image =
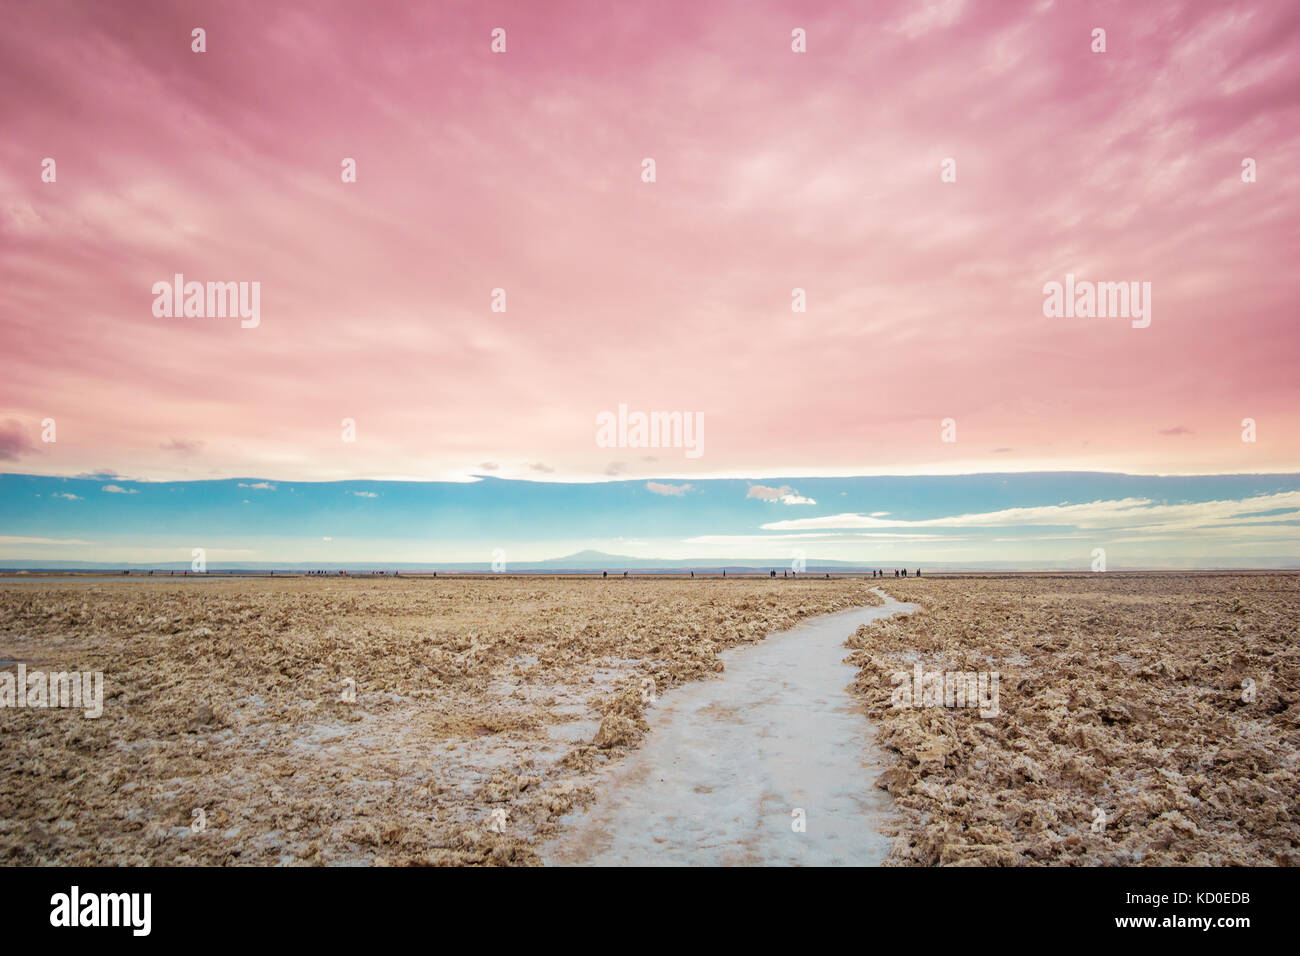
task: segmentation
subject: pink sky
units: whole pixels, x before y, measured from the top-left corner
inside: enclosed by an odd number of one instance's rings
[[[542,478],[913,473],[1064,468],[1180,473],[1297,471],[1297,266],[1300,261],[1300,8],[1294,3],[641,3],[220,3],[54,4],[4,1],[0,55],[0,471],[62,475],[106,470],[137,478],[448,478],[476,473]],[[1125,319],[1045,319],[1042,285],[1065,277],[1153,283],[1153,323],[1137,330]],[[596,447],[595,416],[618,406],[703,413],[705,454]],[[180,272],[188,279],[261,282],[261,321],[154,318],[152,284]],[[791,313],[791,288],[807,289],[808,313]],[[358,160],[358,183],[340,182],[342,158]],[[489,51],[492,28],[506,28],[508,53]],[[191,28],[207,29],[207,53],[191,53]],[[1090,52],[1092,28],[1107,29],[1107,53]],[[807,30],[807,54],[790,51],[793,28]],[[1258,182],[1241,182],[1242,158],[1257,160]],[[939,181],[943,158],[956,159],[957,183]],[[656,159],[657,183],[641,182],[642,158]],[[41,182],[42,158],[57,160],[57,182]],[[940,442],[942,419],[956,419],[957,442]],[[495,287],[507,290],[508,312],[489,310]],[[340,440],[342,418],[357,420],[357,442]],[[57,420],[57,443],[40,441],[45,417]],[[1258,442],[1240,440],[1245,417],[1257,421]]]

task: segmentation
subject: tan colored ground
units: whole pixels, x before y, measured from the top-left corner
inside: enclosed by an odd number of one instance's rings
[[[857,686],[896,765],[881,780],[906,817],[890,861],[901,864],[1050,864],[1293,865],[1300,862],[1300,643],[1300,575],[1124,575],[1105,573],[1073,576],[887,581],[884,589],[899,599],[920,603],[923,611],[860,630],[851,642],[860,671]],[[1000,671],[1000,717],[985,721],[970,709],[892,707],[890,673],[910,669],[918,659],[926,670]],[[1243,680],[1255,682],[1256,700],[1243,702]],[[1099,808],[1107,822],[1093,832]]]
[[[803,617],[878,602],[868,582],[843,580],[441,579],[152,580],[0,583],[0,667],[105,672],[105,713],[95,721],[73,711],[0,709],[0,864],[532,863],[534,845],[587,790],[594,770],[641,736],[641,693],[716,674],[718,651],[788,627]],[[504,832],[492,831],[493,810],[505,810]],[[206,830],[192,829],[195,809],[205,811]],[[354,681],[355,703],[339,699]]]
[[[895,765],[882,779],[902,811],[894,863],[1281,864],[1300,862],[1297,801],[1300,575],[1130,575],[1110,574],[906,580],[334,579],[0,583],[0,668],[103,670],[107,681],[105,715],[92,721],[72,711],[0,709],[0,864],[535,863],[534,845],[553,831],[556,817],[588,797],[593,771],[637,742],[644,680],[658,693],[679,682],[716,676],[718,651],[789,626],[801,617],[874,602],[872,583],[923,610],[860,630],[850,641],[861,694]],[[1000,671],[1000,717],[986,721],[970,710],[892,708],[890,674],[920,660],[926,670]],[[1241,700],[1247,677],[1258,687],[1253,703]],[[493,810],[505,811],[504,832],[492,831]],[[206,812],[206,830],[190,827],[197,807]],[[355,703],[339,699],[354,680]]]

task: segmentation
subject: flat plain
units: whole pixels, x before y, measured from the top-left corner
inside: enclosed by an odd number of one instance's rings
[[[1297,790],[1300,574],[1111,574],[887,578],[468,578],[106,579],[0,582],[0,670],[104,672],[104,713],[96,720],[69,709],[0,708],[0,864],[303,865],[533,864],[566,813],[591,801],[600,771],[641,743],[647,703],[687,681],[727,679],[719,653],[823,614],[880,602],[873,586],[920,609],[848,633],[843,653],[858,669],[854,689],[888,762],[878,784],[892,795],[897,815],[889,864],[1290,864],[1300,861]],[[894,707],[892,676],[919,663],[928,671],[999,672],[999,715],[984,719],[972,708]]]

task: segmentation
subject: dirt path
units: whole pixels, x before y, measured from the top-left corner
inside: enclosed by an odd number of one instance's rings
[[[842,661],[847,654],[844,642],[861,624],[916,608],[883,595],[886,604],[818,617],[760,643],[726,652],[724,678],[674,689],[646,712],[652,730],[639,749],[604,774],[592,809],[564,817],[560,836],[538,850],[549,865],[645,864],[650,865],[876,865],[889,853],[889,840],[878,831],[890,810],[890,797],[872,784],[884,767],[873,745],[874,730],[848,692],[856,670]],[[804,832],[795,831],[796,810],[803,811]]]

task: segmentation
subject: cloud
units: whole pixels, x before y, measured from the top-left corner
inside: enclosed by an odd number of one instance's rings
[[[608,476],[618,476],[623,472],[627,465],[625,462],[611,462],[604,473]]]
[[[531,470],[544,473],[553,473],[555,469],[543,463],[537,462],[539,463],[533,463],[528,466]]]
[[[52,545],[92,545],[94,542],[77,539],[56,539],[40,537],[6,536],[0,536],[0,545],[21,544]]]
[[[688,483],[676,485],[651,481],[646,482],[646,488],[654,494],[668,496],[682,497],[694,487]]]
[[[322,541],[325,542],[331,542],[334,540],[333,537],[329,536],[324,536],[326,537],[322,537]]]
[[[1112,53],[1089,54],[1089,12],[1059,1],[1048,15],[1023,4],[893,1],[856,26],[817,13],[808,57],[790,55],[787,4],[679,4],[657,18],[630,4],[592,4],[579,31],[538,4],[517,4],[526,69],[507,76],[455,31],[431,29],[422,5],[372,4],[363,31],[382,58],[348,56],[359,27],[344,4],[313,10],[304,51],[299,20],[252,4],[207,4],[210,34],[243,38],[221,48],[219,70],[145,28],[125,30],[111,17],[84,17],[68,32],[65,4],[25,4],[0,39],[6,141],[22,151],[60,131],[65,152],[103,157],[77,169],[75,196],[27,175],[5,179],[5,223],[25,255],[0,257],[2,299],[4,410],[26,422],[44,470],[81,470],[86,453],[124,462],[133,478],[278,474],[281,481],[454,477],[485,452],[541,455],[566,478],[602,477],[611,453],[593,443],[587,413],[621,396],[676,396],[726,430],[705,458],[709,472],[763,481],[806,475],[963,473],[987,470],[989,441],[1017,449],[1017,467],[1177,474],[1293,471],[1297,466],[1293,311],[1277,285],[1295,252],[1296,189],[1275,193],[1277,215],[1242,205],[1255,194],[1219,162],[1186,162],[1209,142],[1269,143],[1272,155],[1295,156],[1300,139],[1292,110],[1300,57],[1279,55],[1294,32],[1292,3],[1257,3],[1233,18],[1204,3],[1107,4]],[[230,365],[211,361],[212,334],[162,334],[120,265],[124,248],[139,262],[199,261],[236,226],[290,326],[311,319],[313,331],[283,348],[241,349],[236,374],[267,387],[230,388]],[[1161,278],[1162,315],[1177,317],[1181,361],[1152,363],[1146,348],[1116,349],[1113,336],[1042,320],[1040,283],[1072,267],[1087,279]],[[407,176],[362,174],[365,202],[319,201],[320,156],[334,156],[338,129],[373,145],[410,143],[412,118],[454,131],[464,147],[438,150],[439,187],[412,191]],[[528,287],[529,323],[478,323],[439,343],[444,363],[430,375],[428,314],[459,315],[463,262],[500,260],[503,216],[528,240],[510,246],[512,281]],[[697,175],[672,179],[673,200],[637,208],[639,227],[672,240],[627,250],[614,243],[644,185],[623,175],[630,123],[639,142],[681,142]],[[809,336],[765,282],[718,282],[717,250],[742,249],[750,276],[782,276],[813,242],[819,251],[797,270],[827,322]],[[916,417],[964,407],[987,381],[1015,381],[1026,415],[987,405],[958,445],[942,444]],[[891,355],[872,370],[869,428],[836,386],[860,377],[864,342]],[[364,444],[344,442],[323,416],[320,383],[346,400]],[[357,289],[383,288],[384,336],[356,333]],[[226,155],[260,156],[259,175],[180,144],[219,129]],[[1236,442],[1223,411],[1248,394],[1260,443]],[[33,422],[56,397],[66,443],[44,448]],[[1252,317],[1253,335],[1224,347],[1224,304]],[[629,446],[635,479],[685,480],[676,465],[649,470]],[[560,262],[586,262],[596,285],[581,297]],[[323,95],[305,60],[346,81],[342,96]],[[1163,418],[1197,430],[1178,442],[1149,442]],[[174,434],[207,440],[192,457],[157,447]],[[64,347],[48,349],[44,312],[59,314]],[[961,184],[940,184],[939,161],[955,153]],[[682,305],[681,288],[696,289],[686,322],[661,321]],[[1182,388],[1188,367],[1216,369],[1197,389]],[[70,100],[105,106],[62,124]],[[423,269],[393,268],[392,249],[406,248]],[[174,77],[185,53],[185,108],[177,110]],[[677,136],[684,99],[700,136]],[[249,430],[274,402],[274,436]],[[124,335],[102,335],[102,314],[121,316]],[[863,169],[892,171],[888,184],[864,184]],[[66,282],[69,259],[85,262],[84,282]],[[738,60],[697,39],[726,36]],[[454,408],[456,415],[430,430],[430,410]],[[703,319],[722,349],[699,347]],[[108,103],[102,93],[116,83],[134,94]],[[557,143],[584,141],[580,164]],[[1087,408],[1066,420],[1032,411]],[[1128,429],[1137,401],[1150,424]],[[800,136],[771,135],[796,117]],[[774,383],[799,403],[772,401]],[[134,404],[122,414],[124,379]]]
[[[931,0],[931,2],[917,5],[915,9],[909,9],[909,13],[899,20],[885,25],[885,29],[893,33],[901,34],[910,40],[932,31],[949,28],[961,18],[966,0]]]
[[[248,483],[240,482],[237,487],[259,490],[276,490],[276,484],[265,481],[261,481],[253,483]]]
[[[20,422],[10,419],[0,425],[0,460],[17,460],[19,456],[34,451],[35,447],[22,427]]]
[[[201,450],[205,443],[202,441],[172,438],[168,441],[163,443],[158,446],[165,451],[173,451],[185,455],[193,454]]]
[[[364,491],[354,491],[350,493],[357,497],[366,498],[376,498],[380,496],[377,493]]]
[[[15,415],[40,404],[32,382],[68,380],[52,394],[78,398],[78,427],[142,476],[194,463],[155,446],[177,426],[208,438],[202,461],[225,474],[278,473],[282,479],[373,477],[428,460],[431,471],[496,448],[537,447],[563,472],[598,473],[606,462],[572,414],[589,405],[591,368],[617,369],[626,394],[648,394],[665,373],[646,351],[678,355],[695,404],[729,425],[710,467],[758,478],[765,463],[835,467],[862,457],[856,442],[824,442],[824,435],[846,434],[857,412],[820,385],[850,380],[861,334],[886,340],[896,359],[875,372],[873,457],[925,466],[915,449],[949,450],[911,422],[918,361],[939,371],[926,386],[926,406],[942,407],[1022,365],[1026,402],[1088,408],[1096,433],[1034,415],[1002,417],[999,442],[1034,451],[1053,435],[1074,455],[1090,433],[1125,465],[1118,437],[1142,350],[1114,350],[1096,335],[1060,348],[1060,326],[1042,321],[1019,262],[1074,262],[1079,247],[1099,249],[1101,277],[1145,247],[1144,269],[1172,276],[1165,299],[1189,349],[1184,362],[1148,370],[1150,414],[1176,418],[1175,401],[1204,440],[1154,444],[1166,459],[1209,444],[1213,411],[1243,392],[1245,366],[1256,365],[1261,423],[1292,394],[1281,374],[1291,349],[1222,348],[1220,298],[1260,315],[1258,341],[1295,342],[1282,303],[1270,301],[1293,215],[1270,216],[1236,231],[1241,199],[1217,163],[1177,163],[1199,142],[1228,139],[1236,128],[1293,156],[1286,108],[1300,60],[1265,55],[1292,26],[1287,4],[1259,4],[1226,25],[1197,5],[1113,5],[1112,37],[1141,38],[1144,57],[1118,65],[1088,52],[1083,14],[942,1],[881,6],[870,28],[836,31],[834,71],[795,72],[827,52],[826,28],[810,23],[811,58],[787,55],[727,86],[730,63],[691,38],[727,32],[738,52],[789,28],[779,5],[685,11],[687,30],[620,4],[593,8],[583,31],[529,11],[529,71],[541,108],[492,84],[456,82],[483,69],[480,51],[395,5],[366,18],[367,40],[393,55],[354,64],[353,89],[386,91],[385,109],[369,110],[369,96],[315,97],[294,54],[279,49],[293,29],[260,29],[257,5],[218,5],[208,29],[245,38],[224,70],[192,75],[187,110],[167,109],[172,61],[156,55],[156,35],[88,17],[66,41],[92,53],[56,59],[49,83],[30,85],[27,56],[2,57],[12,143],[40,143],[65,97],[96,103],[106,73],[94,51],[110,48],[140,97],[66,127],[70,152],[102,151],[104,162],[79,170],[77,200],[51,209],[37,176],[6,183],[14,232],[27,238],[31,261],[6,262],[5,287],[29,270],[23,289],[65,313],[71,348],[42,357],[38,319],[6,300],[4,322],[16,370]],[[363,458],[321,423],[317,402],[286,400],[276,409],[278,442],[238,440],[266,395],[238,387],[210,400],[226,369],[201,367],[209,336],[95,336],[94,295],[115,313],[139,293],[112,277],[112,250],[130,247],[144,259],[195,255],[234,221],[246,225],[262,275],[317,324],[287,363],[277,349],[247,350],[238,372],[303,396],[321,379],[349,395],[368,448]],[[813,337],[755,324],[747,300],[714,325],[741,376],[717,374],[717,355],[692,346],[695,323],[656,323],[682,287],[699,288],[701,312],[732,305],[709,278],[718,248],[745,248],[747,268],[773,276],[815,236],[821,251],[799,284],[839,290],[834,314],[865,317]],[[579,168],[560,150],[519,151],[518,142],[565,143],[588,127],[625,130],[627,102],[643,103],[637,133],[653,142],[671,139],[683,89],[728,89],[691,104],[702,135],[691,140],[693,166],[718,174],[676,181],[676,201],[646,209],[647,229],[676,238],[628,257],[608,239],[625,220],[633,183],[611,178],[626,136],[594,137]],[[446,190],[409,191],[400,175],[365,180],[366,203],[319,203],[302,184],[342,124],[369,143],[403,142],[411,115],[454,129],[474,146],[439,155]],[[524,236],[514,269],[530,287],[531,328],[479,329],[448,344],[447,368],[428,375],[425,314],[456,308],[455,265],[500,252],[490,221],[511,209]],[[267,158],[259,177],[182,150],[158,163],[158,144],[184,143],[192,124],[221,129],[232,152]],[[9,25],[5,50],[50,51],[64,26],[57,5],[39,5]],[[343,61],[357,26],[342,10],[325,9],[311,19],[311,62]],[[385,279],[386,336],[350,336],[350,287],[374,287]],[[813,405],[801,415],[745,415],[778,380]],[[590,261],[600,295],[575,301],[553,262]],[[1217,347],[1216,380],[1188,395],[1176,387],[1179,365],[1198,367]],[[431,435],[418,421],[459,393],[476,395],[458,408],[455,427]],[[99,270],[85,288],[66,288],[58,264],[79,251]],[[384,250],[405,241],[428,269],[388,274]],[[937,159],[950,150],[978,190],[938,184]],[[996,299],[1002,307],[974,336],[960,332],[964,302],[982,312]],[[114,406],[124,373],[141,399],[128,424]],[[892,188],[863,192],[860,169],[894,169]],[[1207,466],[1232,472],[1242,447],[1226,441]],[[952,110],[946,77],[960,77],[974,110]],[[800,116],[800,137],[771,137],[773,117]],[[1008,224],[1004,211],[1025,195],[1051,197]],[[537,387],[549,399],[536,415],[509,415]],[[638,35],[637,56],[588,38]],[[464,95],[429,101],[422,91],[450,83]],[[876,263],[871,284],[852,281],[864,255]],[[1121,173],[1162,163],[1161,183]],[[891,96],[860,96],[882,77],[890,77]],[[1006,120],[1000,136],[978,135],[993,114]],[[456,228],[418,231],[434,212]],[[662,63],[674,63],[677,82],[655,83]],[[168,373],[164,349],[196,378]],[[1299,410],[1259,437],[1287,433]],[[1088,382],[1067,373],[1075,362],[1096,372]],[[357,269],[328,268],[351,249]],[[1124,109],[1094,111],[1100,92]],[[611,300],[627,303],[617,316],[601,317]],[[677,282],[643,283],[644,275],[676,275]],[[487,370],[508,388],[481,388]],[[1107,192],[1106,216],[1096,216],[1098,190]],[[390,83],[399,63],[408,82]]]
[[[135,489],[127,489],[115,484],[109,484],[101,487],[101,491],[109,493],[122,494],[129,494],[133,495],[139,492]]]
[[[68,500],[85,500],[80,496],[69,493],[53,493],[51,497],[67,499]]]
[[[1093,501],[1088,503],[1015,508],[918,520],[884,519],[875,516],[853,513],[764,523],[761,530],[879,529],[892,528],[986,528],[1028,526],[1053,526],[1072,527],[1082,530],[1153,528],[1163,530],[1207,528],[1226,521],[1238,528],[1245,525],[1275,524],[1280,521],[1300,519],[1300,491],[1239,499],[1167,504],[1144,498]]]
[[[777,488],[761,485],[752,485],[748,490],[746,497],[772,502],[778,502],[788,505],[798,505],[807,504],[814,505],[818,503],[813,499],[799,495],[796,490],[786,485]]]
[[[1186,427],[1182,425],[1178,425],[1173,427],[1164,429],[1159,429],[1158,433],[1162,435],[1173,436],[1193,433],[1192,429]]]
[[[485,462],[480,464],[480,468],[486,471],[497,471],[499,468],[499,464],[492,462]]]

